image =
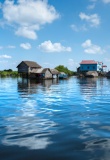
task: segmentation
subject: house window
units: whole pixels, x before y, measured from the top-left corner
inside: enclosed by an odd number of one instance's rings
[[[93,66],[93,69],[95,69],[95,66]]]
[[[86,68],[89,69],[89,66]]]

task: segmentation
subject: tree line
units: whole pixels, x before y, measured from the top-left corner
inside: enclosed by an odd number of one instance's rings
[[[56,69],[60,72],[64,72],[65,73],[69,76],[77,75],[76,74],[76,72],[70,70],[66,67],[64,65],[60,65],[54,68]]]
[[[18,71],[14,71],[11,69],[6,69],[8,70],[4,69],[6,70],[0,71],[0,76],[3,77],[9,76],[14,77],[18,77],[19,75]]]
[[[4,77],[9,76],[14,77],[18,77],[21,75],[17,72],[19,71],[14,71],[11,69],[6,69],[2,71],[0,71],[0,77]],[[56,69],[60,72],[64,72],[65,73],[69,76],[77,75],[76,74],[76,72],[70,70],[66,67],[62,65],[60,65],[54,68]]]

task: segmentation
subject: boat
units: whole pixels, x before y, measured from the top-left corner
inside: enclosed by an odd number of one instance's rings
[[[62,72],[60,72],[59,77],[59,79],[67,79],[68,77],[68,75],[66,73]]]

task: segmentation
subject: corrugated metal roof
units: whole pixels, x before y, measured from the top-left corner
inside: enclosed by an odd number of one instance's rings
[[[97,64],[97,62],[93,60],[82,60],[80,64]]]

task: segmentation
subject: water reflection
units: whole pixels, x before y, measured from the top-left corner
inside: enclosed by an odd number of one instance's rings
[[[0,144],[7,146],[8,150],[10,150],[10,146],[27,147],[30,155],[29,159],[31,159],[32,154],[33,150],[37,150],[35,156],[40,155],[40,159],[66,159],[73,159],[82,160],[80,159],[89,160],[98,160],[96,159],[104,160],[109,160],[110,142],[110,114],[109,116],[110,111],[109,107],[110,103],[110,93],[108,89],[110,84],[110,82],[106,79],[79,79],[74,77],[67,80],[56,82],[58,81],[46,80],[41,82],[31,81],[24,80],[18,79],[18,84],[17,81],[9,81],[1,82],[0,91],[1,96],[0,103],[0,140]],[[6,91],[6,84],[3,91],[3,84],[11,82]],[[46,157],[43,156],[44,151],[45,152]],[[10,155],[7,159],[11,159]],[[19,156],[15,158],[19,160]],[[20,151],[24,148],[20,148],[19,147]],[[28,160],[28,157],[24,158]]]
[[[78,82],[80,86],[80,90],[82,94],[90,95],[94,95],[96,93],[97,83],[97,78],[83,78],[81,79],[82,78],[78,79],[79,81]]]
[[[26,95],[33,94],[37,93],[40,87],[45,87],[43,88],[42,89],[42,90],[46,91],[44,90],[50,90],[48,89],[52,86],[50,85],[54,85],[58,84],[58,80],[57,79],[43,80],[39,80],[25,79],[18,79],[18,92],[22,94],[19,95],[25,96]]]
[[[36,98],[36,93],[38,94],[39,90],[44,92],[48,91],[51,86],[52,85],[56,85],[58,82],[54,80],[46,80],[41,82],[33,81],[25,79],[19,79],[18,82],[18,92],[22,99],[21,98],[17,105],[16,103],[15,109],[13,112],[13,116],[4,117],[4,122],[9,124],[5,127],[6,131],[6,132],[3,139],[2,140],[2,144],[9,146],[18,145],[16,146],[22,147],[26,147],[29,149],[44,149],[53,142],[50,139],[50,135],[56,134],[56,130],[52,129],[58,124],[53,120],[49,117],[53,115],[53,110],[48,109],[46,105],[45,99],[40,99],[43,95],[42,93],[39,98],[39,95]],[[27,95],[31,95],[34,93],[35,97],[31,97]],[[39,101],[41,101],[42,106],[41,106]]]
[[[21,107],[16,110],[15,116],[11,117],[7,117],[3,120],[6,122],[8,122],[8,126],[6,128],[5,126],[6,132],[3,139],[2,138],[2,142],[4,145],[11,146],[16,145],[20,147],[26,147],[30,149],[43,149],[47,147],[48,145],[52,143],[49,137],[50,135],[54,134],[54,130],[52,130],[50,129],[56,125],[56,124],[52,119],[51,121],[48,117],[44,117],[42,116],[46,114],[44,112],[43,115],[41,110],[40,112],[40,109],[35,100],[32,100],[28,99],[24,101],[20,104]]]

